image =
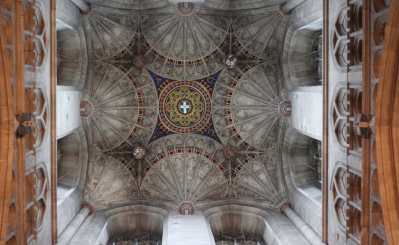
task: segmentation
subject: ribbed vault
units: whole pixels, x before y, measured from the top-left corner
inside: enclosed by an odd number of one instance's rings
[[[120,205],[124,203],[128,203],[130,199],[137,197],[138,187],[131,169],[128,165],[121,164],[119,161],[114,158],[100,154],[95,154],[95,163],[92,170],[86,199],[93,205],[96,210],[101,209],[108,208],[114,205]]]
[[[157,244],[161,244],[163,232],[163,223],[168,214],[166,210],[152,206],[146,205],[129,205],[124,207],[113,208],[104,212],[104,213],[107,218],[107,222],[106,229],[109,236],[109,240],[112,245],[114,241],[116,245],[125,245],[130,243],[133,241],[135,245],[142,245]]]
[[[86,119],[93,133],[94,160],[87,198],[96,208],[103,209],[140,202],[148,204],[156,203],[175,208],[185,202],[192,203],[197,209],[225,201],[260,206],[274,210],[284,198],[280,195],[275,157],[276,128],[282,117],[278,110],[284,98],[279,95],[277,85],[278,59],[276,55],[276,41],[280,24],[284,25],[285,21],[275,7],[265,8],[250,16],[207,8],[203,5],[185,3],[170,5],[152,10],[144,9],[140,12],[108,8],[93,4],[93,11],[84,19],[91,30],[94,56],[93,73],[85,99],[92,107],[92,113]],[[201,135],[194,133],[181,134],[176,131],[152,137],[159,130],[163,101],[159,101],[165,84],[189,83],[204,83],[211,99],[206,105],[210,109],[209,129]],[[114,0],[109,2],[97,1],[101,5],[130,5],[139,8],[139,2]],[[135,149],[144,149],[142,159],[132,154]],[[163,1],[151,1],[157,5]],[[256,5],[257,1],[248,1]]]
[[[259,151],[269,149],[274,147],[275,124],[279,120],[280,116],[277,109],[281,100],[276,91],[275,77],[266,75],[272,73],[268,64],[260,64],[246,72],[239,69],[225,69],[221,74],[216,85],[213,95],[213,119],[215,123],[215,128],[221,141],[227,145],[232,145],[246,149],[255,149]]]
[[[247,9],[256,8],[261,8],[266,7],[275,6],[283,1],[279,0],[270,0],[266,1],[262,0],[205,0],[204,5],[211,8],[223,10],[238,10],[238,11]]]
[[[283,21],[283,17],[276,11],[276,7],[272,7],[267,9],[259,15],[252,15],[240,16],[233,18],[232,25],[233,30],[237,40],[234,44],[240,49],[240,53],[244,49],[248,51],[253,55],[261,59],[268,59],[269,54],[270,50],[268,48],[269,45],[273,45],[275,49],[275,46],[271,42],[273,39],[278,26]]]
[[[195,202],[202,199],[207,195],[208,199],[212,197],[210,193],[227,183],[223,166],[224,158],[222,152],[222,146],[218,143],[206,137],[202,137],[191,135],[173,135],[161,139],[149,145],[151,151],[145,159],[146,163],[151,167],[145,175],[142,184],[143,193],[146,197],[158,199],[165,199],[173,202],[177,205],[185,201]]]
[[[94,4],[104,6],[116,8],[126,9],[130,9],[139,10],[156,8],[165,6],[168,4],[168,0],[144,0],[146,1],[140,0],[90,0],[89,2],[93,3]]]
[[[200,13],[200,7],[195,6],[191,15],[184,15],[174,7],[167,13],[160,15],[145,15],[141,17],[141,28],[145,41],[145,45],[146,49],[145,53],[148,64],[146,67],[166,77],[177,79],[189,80],[208,76],[223,68],[220,55],[222,54],[223,43],[228,33],[229,23],[229,19],[226,17],[211,15],[204,13]]]
[[[109,58],[123,51],[130,52],[126,47],[129,45],[133,45],[134,40],[135,32],[137,28],[137,20],[134,16],[118,15],[106,13],[99,11],[94,7],[92,12],[86,19],[89,23],[92,28],[93,39],[94,43],[94,57],[98,59],[104,59]]]
[[[156,122],[158,114],[156,109],[157,105],[157,98],[155,86],[149,74],[146,72],[137,77],[132,77],[128,76],[114,66],[103,63],[98,63],[94,69],[93,90],[87,99],[93,106],[93,113],[89,119],[93,127],[95,149],[102,152],[113,149],[121,144],[133,147],[136,142],[144,144],[148,141]]]

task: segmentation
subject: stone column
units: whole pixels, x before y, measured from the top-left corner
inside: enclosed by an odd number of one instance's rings
[[[81,12],[82,13],[86,13],[90,12],[91,6],[84,1],[86,0],[70,0],[73,4],[77,6]]]
[[[81,209],[75,216],[58,238],[58,241],[57,245],[65,245],[69,244],[69,243],[75,234],[88,216],[88,215],[93,213],[93,209],[91,205],[87,203],[83,203]]]
[[[307,0],[289,0],[283,5],[285,10],[287,11],[291,11],[292,10]]]
[[[61,86],[57,85],[56,109],[57,109],[56,121],[57,131],[57,140],[69,134],[79,128],[82,124],[81,114],[79,110],[82,97],[82,93],[77,88],[70,86]]]
[[[191,245],[215,245],[215,242],[209,223],[203,214],[204,213],[199,212],[189,215],[182,215],[175,211],[170,211],[168,218],[164,220],[163,238],[162,243],[164,245],[188,245],[187,241],[191,241],[188,243]]]
[[[287,217],[295,226],[308,241],[313,245],[326,245],[326,244],[322,242],[321,237],[303,220],[291,207],[291,203],[288,201],[286,201],[281,204],[280,203],[279,211],[287,216]]]
[[[292,10],[307,0],[286,0],[288,1],[284,4],[279,5],[279,10],[281,14],[285,16],[290,15]]]
[[[293,91],[289,93],[292,108],[291,119],[290,125],[301,133],[312,138],[322,141],[323,125],[323,99],[322,86],[307,86],[305,87],[298,87]]]

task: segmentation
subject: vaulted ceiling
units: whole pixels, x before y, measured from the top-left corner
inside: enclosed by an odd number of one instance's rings
[[[92,63],[83,99],[91,110],[85,122],[89,130],[92,145],[93,167],[85,198],[99,209],[134,203],[152,204],[176,208],[182,203],[190,203],[196,207],[207,206],[224,201],[252,204],[275,209],[285,198],[276,174],[276,135],[279,122],[285,119],[279,111],[280,103],[285,99],[279,91],[280,68],[278,35],[282,35],[286,21],[279,13],[276,6],[265,8],[250,16],[244,11],[234,12],[217,9],[223,1],[209,1],[214,7],[186,3],[169,5],[162,1],[146,1],[142,5],[132,1],[106,1],[95,0],[92,12],[84,18],[92,51]],[[159,8],[139,11],[129,10],[129,3],[139,9],[150,3]],[[252,4],[263,4],[254,0]],[[119,7],[124,9],[113,9],[108,7]]]

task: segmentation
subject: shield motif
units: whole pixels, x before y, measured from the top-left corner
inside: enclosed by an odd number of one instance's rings
[[[190,113],[192,108],[190,107],[192,107],[190,101],[186,100],[182,100],[178,103],[179,109],[178,107],[179,112],[185,115]]]

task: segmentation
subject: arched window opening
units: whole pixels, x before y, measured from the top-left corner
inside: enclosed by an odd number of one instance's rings
[[[285,132],[282,153],[282,160],[284,175],[284,179],[286,186],[287,195],[292,205],[293,210],[295,210],[301,218],[305,220],[314,231],[320,235],[322,233],[321,229],[322,201],[322,174],[323,162],[321,156],[322,142],[309,136],[300,133],[296,128],[288,127]]]
[[[124,245],[128,244],[141,245],[162,245],[163,225],[164,220],[162,215],[149,211],[151,215],[147,213],[148,211],[137,211],[137,210],[133,213],[129,212],[116,214],[108,219],[106,231],[109,238],[108,242],[104,243],[110,245]]]
[[[241,214],[230,213],[219,216],[210,219],[210,224],[212,232],[213,232],[216,245],[266,245],[262,237],[265,229],[265,224],[260,219],[253,217]]]
[[[315,81],[315,85],[322,85],[322,57],[323,59],[322,50],[322,33],[321,31],[317,33],[316,34],[313,40],[312,48],[310,56],[310,64],[313,77],[314,81]]]
[[[162,238],[161,236],[153,235],[148,235],[148,234],[139,236],[141,235],[127,234],[129,235],[123,235],[115,238],[109,243],[107,244],[112,245],[124,245],[128,244],[141,245],[162,245]]]
[[[253,206],[243,206],[235,204],[227,204],[229,205],[218,206],[207,209],[203,212],[209,223],[216,245],[260,245],[283,244],[309,244],[305,237],[303,235],[287,217],[287,216],[277,212],[275,209],[259,209]]]
[[[323,50],[322,41],[322,19],[320,19],[298,29],[293,32],[290,44],[288,58],[288,67],[292,85],[300,87],[305,86],[313,86],[322,85],[322,48]]]
[[[57,115],[57,140],[69,134],[73,131],[80,127],[82,123],[79,111],[79,106],[82,99],[82,91],[86,78],[87,61],[83,61],[86,54],[84,39],[80,36],[76,26],[73,27],[69,25],[74,23],[66,23],[61,20],[57,19],[56,24],[57,36],[57,89],[56,93]]]
[[[78,132],[74,132],[58,140],[57,141],[57,202],[59,203],[69,196],[77,186],[79,182],[80,175],[80,171],[82,160],[82,152],[79,133]]]
[[[291,189],[292,193],[298,191],[320,206],[322,197],[321,187],[322,183],[322,160],[321,156],[322,142],[306,135],[300,133],[291,127],[286,133],[285,142],[287,148],[285,150],[283,160],[287,168],[286,180],[290,182],[295,189]]]
[[[310,167],[312,171],[314,184],[320,189],[321,189],[322,179],[322,154],[321,149],[322,151],[322,146],[321,141],[314,139],[313,139],[310,144],[309,159],[310,163]]]
[[[256,237],[243,235],[233,234],[226,234],[215,237],[215,239],[216,245],[265,245],[262,240]]]
[[[57,19],[56,29],[57,27],[57,85],[78,87],[80,82],[82,69],[83,65],[82,52],[81,48],[80,39],[78,33],[75,29],[63,22]]]

